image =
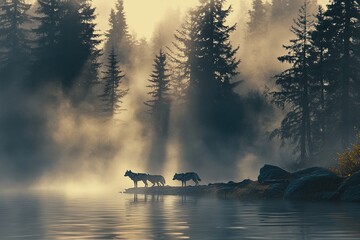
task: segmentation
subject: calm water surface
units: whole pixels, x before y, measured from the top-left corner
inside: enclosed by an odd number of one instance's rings
[[[24,194],[0,194],[0,239],[221,239],[349,239],[360,239],[360,204],[308,203],[277,201],[240,201],[211,198],[201,198],[174,196],[138,196],[114,193],[97,196],[69,196],[51,193],[29,193]]]

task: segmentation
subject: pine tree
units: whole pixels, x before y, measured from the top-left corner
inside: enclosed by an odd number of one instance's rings
[[[83,99],[92,83],[97,80],[97,70],[99,66],[97,60],[100,55],[100,50],[96,47],[100,44],[99,35],[97,34],[95,29],[96,25],[94,22],[95,18],[95,8],[91,7],[91,2],[87,0],[65,0],[61,6],[61,10],[63,13],[59,26],[60,30],[59,37],[59,47],[61,50],[58,57],[59,61],[59,76],[62,82],[63,91],[68,95],[76,88],[75,102],[79,102]]]
[[[236,54],[239,48],[233,48],[229,39],[231,33],[235,31],[236,25],[230,26],[226,25],[226,20],[232,10],[231,6],[225,9],[224,6],[225,2],[218,0],[209,0],[205,1],[201,1],[201,4],[195,12],[198,17],[198,33],[196,41],[197,46],[196,55],[197,60],[196,67],[198,74],[198,82],[195,86],[195,90],[193,93],[194,104],[198,117],[199,122],[209,126],[210,127],[224,133],[223,129],[229,129],[234,126],[236,119],[232,119],[230,112],[236,111],[232,107],[233,103],[238,99],[234,93],[234,88],[241,82],[237,81],[233,82],[233,78],[238,74],[237,69],[240,61],[236,59]]]
[[[37,37],[36,41],[37,47],[35,51],[35,62],[33,71],[35,71],[33,78],[45,78],[46,80],[53,79],[59,76],[59,61],[58,57],[61,51],[59,47],[59,40],[60,30],[59,26],[62,19],[61,18],[64,13],[61,12],[61,0],[38,0],[38,7],[36,11],[37,15],[34,19],[38,22],[38,26],[34,30],[34,32]]]
[[[304,0],[273,0],[272,3],[272,21],[275,22],[285,22],[291,20],[296,14],[299,8],[304,4]]]
[[[291,29],[296,38],[291,40],[291,45],[283,46],[289,54],[279,57],[279,61],[291,64],[291,67],[280,74],[276,76],[276,83],[280,88],[280,90],[272,93],[274,103],[288,111],[284,119],[281,124],[281,127],[273,132],[273,135],[277,135],[283,139],[291,139],[296,146],[295,152],[300,151],[299,166],[304,165],[308,159],[313,155],[312,146],[311,117],[311,95],[310,97],[311,77],[309,74],[309,66],[311,62],[310,58],[312,49],[310,43],[310,31],[312,26],[312,22],[309,18],[307,2],[305,0],[305,4],[300,8],[299,15]]]
[[[359,27],[360,11],[359,2],[355,0],[334,0],[328,7],[327,11],[324,13],[325,17],[322,26],[327,38],[326,40],[329,44],[329,54],[328,67],[333,69],[333,73],[329,80],[329,83],[332,90],[330,103],[335,115],[339,115],[341,119],[337,119],[339,126],[342,144],[344,148],[348,146],[353,135],[353,127],[359,127],[358,120],[360,116],[357,112],[352,110],[357,108],[358,99],[355,99],[359,92],[355,89],[359,84],[359,50]]]
[[[179,74],[175,80],[185,84],[186,92],[185,96],[187,101],[186,108],[186,112],[192,119],[194,125],[198,124],[202,125],[205,129],[210,128],[211,130],[218,131],[225,135],[229,132],[234,134],[238,119],[232,115],[236,109],[235,105],[239,103],[238,95],[234,93],[234,89],[239,83],[239,81],[234,81],[240,61],[235,56],[239,48],[233,48],[229,39],[231,33],[235,31],[235,25],[229,26],[226,24],[226,20],[232,10],[231,6],[224,9],[224,1],[214,0],[201,0],[199,6],[190,13],[187,21],[175,35],[176,40],[173,44],[174,48],[171,52],[170,59],[175,65],[175,69]]]
[[[328,36],[324,30],[325,17],[323,8],[319,5],[314,27],[311,33],[311,44],[313,49],[312,56],[312,60],[313,64],[309,70],[314,79],[312,90],[314,103],[313,106],[315,114],[312,132],[313,130],[313,144],[318,154],[324,150],[327,135],[329,131],[334,126],[330,127],[333,121],[330,113],[328,104],[331,90],[329,86],[329,80],[333,74],[333,69],[329,69],[327,65],[331,65],[329,61],[329,48],[330,44],[327,40]]]
[[[154,59],[154,69],[148,80],[150,84],[147,87],[151,90],[147,93],[150,97],[150,100],[146,101],[145,104],[149,108],[148,111],[153,117],[155,129],[160,136],[166,135],[168,127],[169,116],[170,106],[170,98],[169,94],[170,88],[170,83],[168,71],[167,66],[167,59],[165,54],[161,49]]]
[[[5,81],[23,80],[27,72],[28,68],[30,54],[29,51],[30,48],[29,31],[25,26],[30,22],[30,18],[27,12],[31,6],[23,0],[10,0],[3,2],[0,6],[0,74],[2,78],[1,84],[9,84]]]
[[[174,48],[168,48],[169,52],[170,52],[169,56],[170,62],[172,65],[172,83],[174,94],[174,100],[179,100],[181,103],[185,100],[187,93],[195,91],[195,87],[199,81],[199,74],[197,64],[199,60],[197,52],[198,48],[197,39],[197,23],[195,13],[192,11],[190,11],[180,29],[176,31],[175,36],[175,40],[172,44]]]
[[[131,48],[132,42],[129,32],[125,14],[123,0],[117,0],[115,9],[116,10],[112,9],[109,19],[110,28],[108,32],[106,33],[107,41],[105,45],[105,52],[107,52],[113,47],[115,50],[115,52],[118,56],[120,64],[128,64],[131,52]]]
[[[248,27],[248,31],[251,39],[254,35],[261,35],[265,34],[267,27],[267,15],[265,4],[261,1],[263,0],[253,0],[252,7],[251,11],[250,9],[249,12],[250,21],[247,23]]]
[[[113,47],[109,56],[108,57],[108,63],[106,66],[107,70],[104,72],[105,76],[103,80],[104,80],[104,93],[100,96],[103,101],[104,105],[104,112],[107,117],[113,118],[116,114],[120,113],[123,109],[121,108],[122,100],[126,95],[128,93],[128,89],[125,90],[120,88],[121,83],[124,76],[125,76],[120,69],[116,53]]]
[[[81,34],[82,42],[85,48],[87,57],[79,79],[76,86],[80,89],[77,91],[77,95],[78,101],[83,101],[85,100],[91,102],[91,98],[96,99],[95,94],[91,94],[92,88],[99,83],[98,78],[98,71],[101,65],[99,62],[99,59],[102,54],[100,49],[98,47],[101,42],[99,39],[100,35],[101,34],[97,33],[95,19],[96,21],[95,9],[88,0],[85,0],[82,4],[80,15],[81,16],[83,29]]]

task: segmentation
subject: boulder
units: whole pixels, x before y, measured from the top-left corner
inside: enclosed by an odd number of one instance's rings
[[[340,199],[343,201],[356,202],[360,202],[360,185],[356,185],[358,186],[349,186],[341,195]]]
[[[311,171],[312,174],[303,176],[292,181],[288,186],[285,192],[284,197],[285,199],[296,200],[329,200],[329,193],[335,192],[343,179],[332,173],[322,174],[315,174],[315,172]]]
[[[270,199],[283,198],[285,191],[288,185],[288,183],[273,183],[275,184],[270,184],[268,188],[264,191],[264,198],[266,199]]]
[[[316,175],[332,175],[336,176],[336,174],[325,168],[319,167],[312,167],[310,168],[309,168],[297,171],[293,173],[292,172],[292,177],[295,178],[300,178],[305,176]]]
[[[291,176],[291,174],[285,170],[279,167],[271,165],[267,165],[267,164],[260,169],[260,173],[258,177],[258,182],[262,184],[263,184],[270,181],[279,180],[286,180],[290,178]]]
[[[345,180],[340,186],[338,190],[339,194],[341,194],[347,190],[347,189],[351,187],[358,186],[360,185],[360,171],[358,171],[346,179]]]
[[[239,187],[246,187],[251,184],[253,183],[253,181],[249,179],[246,179],[241,182],[236,184],[238,188]]]

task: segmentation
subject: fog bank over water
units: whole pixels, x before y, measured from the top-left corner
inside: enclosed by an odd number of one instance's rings
[[[232,4],[233,10],[228,19],[229,25],[237,23],[237,30],[231,36],[232,45],[241,47],[236,58],[241,59],[239,74],[235,80],[245,80],[235,90],[241,102],[233,115],[241,120],[239,129],[240,135],[226,141],[215,131],[209,131],[199,138],[200,127],[186,128],[192,119],[185,115],[181,106],[175,104],[171,107],[168,137],[162,139],[156,138],[150,116],[146,112],[147,108],[143,103],[148,100],[148,80],[153,68],[155,54],[161,49],[167,50],[173,46],[174,34],[184,20],[187,10],[198,5],[196,0],[124,0],[124,9],[130,33],[134,41],[128,63],[120,66],[126,76],[121,88],[129,88],[129,93],[122,101],[122,108],[126,110],[115,116],[113,121],[106,121],[95,113],[100,103],[95,99],[74,104],[72,100],[59,90],[58,86],[50,84],[39,91],[35,92],[29,87],[18,88],[14,86],[2,92],[0,107],[6,110],[0,113],[2,135],[0,143],[3,147],[0,153],[0,171],[2,183],[17,186],[34,186],[44,189],[63,189],[69,191],[83,191],[101,189],[121,189],[132,186],[132,180],[123,176],[126,170],[156,174],[163,174],[169,185],[180,185],[171,179],[175,172],[197,171],[202,179],[202,183],[236,181],[240,181],[246,178],[256,179],[259,169],[264,163],[285,164],[292,160],[292,152],[287,148],[279,148],[279,140],[269,141],[269,132],[279,124],[282,113],[271,106],[263,94],[265,87],[272,84],[269,79],[270,73],[282,70],[284,66],[279,64],[276,58],[283,52],[281,45],[288,41],[290,34],[282,36],[273,43],[264,41],[254,42],[250,45],[246,38],[247,14],[252,1],[227,0],[227,6]],[[99,33],[103,34],[108,31],[110,10],[116,1],[104,0],[93,0],[97,16],[95,21]],[[260,59],[252,58],[250,49],[266,48],[271,50],[260,52]],[[99,96],[103,90],[101,84],[94,87],[94,96]],[[107,59],[104,55],[99,77],[103,77]],[[78,82],[87,70],[84,66],[80,71]],[[97,47],[101,48],[105,46],[106,38],[102,35],[103,42]],[[218,140],[209,143],[209,138],[218,138]],[[9,100],[15,103],[10,107]],[[278,29],[273,29],[275,36]],[[161,155],[162,161],[156,158]]]

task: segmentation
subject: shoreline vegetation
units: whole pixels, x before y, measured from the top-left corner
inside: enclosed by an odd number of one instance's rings
[[[180,187],[167,186],[161,187],[149,187],[131,188],[127,189],[122,193],[131,194],[162,195],[181,195],[204,196],[212,196],[237,199],[241,200],[262,199],[308,200],[313,201],[335,201],[360,202],[360,171],[355,173],[348,177],[342,177],[325,168],[319,167],[313,167],[291,173],[279,167],[271,165],[265,165],[261,168],[257,181],[246,179],[238,183],[231,181],[227,183],[211,183],[207,185]]]

